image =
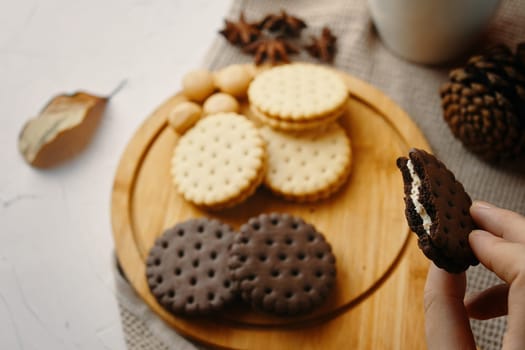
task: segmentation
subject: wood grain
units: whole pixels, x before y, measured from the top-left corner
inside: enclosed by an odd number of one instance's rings
[[[351,137],[353,157],[352,173],[348,182],[336,195],[314,204],[294,204],[275,197],[263,187],[244,203],[234,208],[215,213],[207,213],[185,202],[176,192],[172,185],[169,166],[177,135],[166,126],[168,111],[182,99],[179,95],[169,99],[148,118],[129,143],[122,157],[115,177],[112,200],[112,224],[117,254],[125,273],[135,290],[154,311],[173,327],[190,338],[215,347],[236,348],[305,348],[403,349],[424,347],[422,292],[428,263],[419,251],[404,218],[402,181],[394,162],[398,156],[407,153],[410,146],[430,150],[426,140],[404,111],[378,90],[364,82],[342,73],[349,90],[348,110],[340,121]],[[144,260],[155,239],[169,226],[191,217],[211,216],[238,227],[250,217],[268,211],[284,211],[303,217],[325,234],[337,258],[337,285],[329,300],[313,313],[302,317],[280,318],[254,312],[241,305],[211,318],[186,319],[170,315],[158,305],[147,287]]]

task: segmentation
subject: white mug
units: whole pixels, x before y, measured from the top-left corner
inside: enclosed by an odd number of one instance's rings
[[[453,59],[466,51],[484,29],[498,8],[499,0],[368,0],[368,7],[379,35],[386,46],[396,54],[410,61],[427,64],[433,64],[442,63]]]

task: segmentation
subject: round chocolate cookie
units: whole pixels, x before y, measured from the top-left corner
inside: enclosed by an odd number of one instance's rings
[[[187,220],[166,230],[156,241],[149,253],[146,264],[147,281],[150,289],[157,300],[163,307],[173,313],[196,314],[202,314],[222,308],[224,304],[233,299],[236,286],[229,277],[228,265],[228,249],[233,242],[234,234],[229,226],[216,220],[204,218]]]
[[[473,220],[468,212],[472,202],[462,184],[457,181],[453,173],[437,158],[423,150],[413,148],[409,153],[409,157],[400,157],[397,161],[397,165],[401,171],[404,183],[405,201],[405,215],[411,230],[418,235],[418,245],[425,255],[439,267],[453,273],[458,273],[466,270],[469,266],[479,264],[468,242],[468,236],[475,227]]]
[[[242,298],[257,309],[282,315],[291,315],[306,312],[323,301],[334,284],[336,275],[335,258],[329,245],[322,234],[317,231],[314,226],[304,222],[302,219],[285,214],[271,213],[252,218],[241,227],[240,233],[236,237],[230,251],[230,261],[229,265],[234,280],[238,282]]]

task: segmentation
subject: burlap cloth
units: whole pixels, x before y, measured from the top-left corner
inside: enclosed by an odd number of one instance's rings
[[[525,174],[523,165],[515,164],[505,168],[489,166],[470,154],[454,139],[443,120],[438,91],[439,87],[447,78],[447,74],[451,67],[430,67],[409,63],[395,56],[384,47],[374,29],[364,0],[345,0],[323,1],[312,0],[278,1],[236,0],[226,18],[236,18],[242,9],[248,19],[258,19],[270,12],[275,12],[283,8],[307,21],[310,26],[303,35],[318,34],[323,25],[328,25],[337,37],[338,51],[334,62],[335,66],[379,88],[405,109],[426,136],[433,150],[447,165],[461,181],[472,198],[484,200],[525,214]],[[126,340],[129,349],[194,349],[193,345],[179,336],[149,311],[148,307],[138,298],[122,278],[117,276],[118,297]],[[498,13],[481,41],[480,47],[501,42],[513,46],[519,41],[525,41],[525,2],[518,0],[503,1]],[[217,36],[201,66],[215,69],[237,62],[250,62],[252,58],[226,43],[222,37]],[[472,321],[472,326],[478,346],[484,350],[499,349],[506,322],[505,317],[485,321]],[[500,282],[497,277],[481,266],[468,269],[468,292],[481,290]],[[292,57],[301,60],[310,60],[307,55]]]

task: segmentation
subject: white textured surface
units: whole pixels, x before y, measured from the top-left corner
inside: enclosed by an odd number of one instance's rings
[[[1,0],[0,5],[0,145],[1,164],[0,177],[0,349],[125,349],[115,294],[115,288],[111,269],[113,244],[110,222],[110,196],[113,177],[120,156],[126,144],[145,117],[165,99],[180,88],[180,82],[184,73],[199,66],[230,5],[230,0],[212,1],[101,1],[77,2],[64,0],[18,1]],[[107,94],[125,78],[127,85],[112,99],[97,133],[86,151],[72,161],[56,169],[41,171],[28,167],[17,151],[17,137],[25,121],[36,114],[54,94],[79,90]]]

